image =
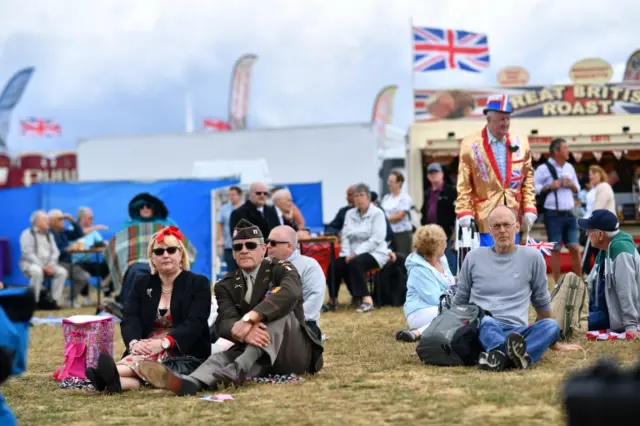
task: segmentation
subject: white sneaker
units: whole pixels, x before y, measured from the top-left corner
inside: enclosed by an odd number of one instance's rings
[[[90,296],[88,295],[83,297],[82,305],[86,307],[86,306],[90,306],[94,304]]]

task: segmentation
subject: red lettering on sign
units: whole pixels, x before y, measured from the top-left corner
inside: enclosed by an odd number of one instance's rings
[[[608,135],[595,135],[591,136],[591,141],[592,143],[597,142],[610,142],[610,136]]]
[[[552,137],[529,137],[528,139],[530,144],[550,144],[553,139]]]

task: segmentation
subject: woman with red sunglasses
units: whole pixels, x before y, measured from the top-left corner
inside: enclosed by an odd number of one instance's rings
[[[109,393],[119,393],[124,390],[137,389],[146,379],[139,370],[139,360],[150,359],[161,362],[179,374],[190,374],[212,353],[208,322],[211,306],[211,287],[208,278],[189,271],[190,261],[183,242],[184,237],[177,227],[171,225],[154,234],[148,247],[148,251],[151,274],[140,277],[134,284],[127,301],[121,331],[127,349],[122,359],[116,364],[113,358],[106,354],[101,354],[96,368],[88,368],[86,372],[87,377],[98,391],[105,391]]]

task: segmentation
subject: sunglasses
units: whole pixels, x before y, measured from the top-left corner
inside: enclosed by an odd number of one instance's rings
[[[170,255],[172,255],[176,253],[179,249],[179,247],[171,246],[172,247],[163,248],[159,247],[152,250],[152,253],[157,256],[161,256],[164,255],[165,251]]]
[[[140,205],[140,209],[147,208],[147,209],[151,209],[152,207],[151,205],[147,203],[144,203]]]
[[[267,196],[268,194],[268,192],[264,191],[259,191],[255,192],[256,195],[261,196]]]
[[[281,241],[269,240],[268,243],[271,247],[275,247],[279,244],[287,244],[289,243],[285,241]]]
[[[257,249],[258,245],[258,243],[250,241],[249,242],[241,243],[234,243],[232,246],[233,251],[239,252],[240,251],[245,247],[249,250],[253,250]]]

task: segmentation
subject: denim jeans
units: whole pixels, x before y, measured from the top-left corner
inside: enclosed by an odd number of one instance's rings
[[[446,248],[445,253],[446,258],[449,265],[450,272],[455,276],[457,273],[457,251],[454,250],[455,246],[455,242],[449,241]]]
[[[560,331],[559,326],[555,320],[549,318],[540,320],[529,326],[522,326],[511,324],[502,323],[490,316],[485,316],[481,322],[479,333],[479,340],[486,352],[494,349],[498,349],[506,353],[505,343],[508,334],[514,332],[520,334],[525,338],[527,350],[533,364],[540,360],[545,351],[559,339]]]

